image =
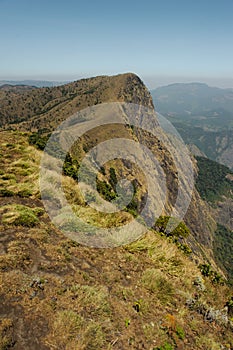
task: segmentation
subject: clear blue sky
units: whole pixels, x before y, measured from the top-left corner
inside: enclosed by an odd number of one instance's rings
[[[180,0],[142,1],[132,0],[103,1],[69,0],[65,1],[43,0],[0,0],[0,79],[39,79],[62,80],[77,79],[81,77],[108,74],[115,74],[129,71],[134,72],[141,76],[151,86],[159,84],[160,80],[166,82],[182,80],[216,81],[215,85],[233,85],[233,0]]]

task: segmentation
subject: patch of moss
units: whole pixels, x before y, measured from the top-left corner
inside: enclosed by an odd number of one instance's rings
[[[10,205],[2,208],[5,212],[2,217],[2,221],[3,223],[17,226],[21,226],[32,227],[40,223],[39,222],[38,216],[41,212],[41,208],[32,208],[22,205]]]

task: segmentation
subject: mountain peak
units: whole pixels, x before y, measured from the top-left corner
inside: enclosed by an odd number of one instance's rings
[[[61,86],[31,89],[27,89],[23,92],[17,93],[18,89],[22,89],[22,87],[9,87],[8,91],[0,90],[2,99],[0,127],[12,125],[23,130],[36,130],[44,127],[52,129],[69,116],[89,106],[109,102],[125,102],[138,104],[154,109],[153,102],[150,93],[140,78],[133,73],[125,73],[112,76],[100,76],[78,80]]]

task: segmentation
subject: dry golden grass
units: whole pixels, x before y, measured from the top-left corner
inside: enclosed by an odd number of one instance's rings
[[[86,320],[79,314],[71,310],[67,310],[63,311],[58,311],[55,315],[54,321],[51,326],[51,333],[49,333],[44,343],[49,346],[50,349],[67,350],[83,350],[88,349],[93,350],[98,349],[102,349],[105,343],[105,337],[100,323],[90,320]]]
[[[12,339],[13,323],[11,319],[7,318],[4,318],[0,320],[0,350],[5,350],[10,348],[13,344]]]
[[[1,131],[1,139],[10,141],[10,143],[2,142],[1,146],[2,150],[1,164],[0,183],[0,189],[6,189],[13,192],[14,196],[19,194],[22,197],[39,197],[39,168],[41,156],[41,152],[40,152],[33,147],[28,145],[27,139],[27,135],[19,132],[5,132]]]
[[[67,238],[52,225],[46,213],[41,212],[42,203],[37,197],[40,152],[30,148],[27,143],[27,135],[3,132],[3,142],[1,182],[6,188],[18,193],[19,188],[31,189],[32,193],[29,197],[21,197],[15,194],[11,197],[1,197],[0,222],[0,293],[1,297],[0,314],[0,349],[14,349],[13,342],[19,347],[38,348],[65,350],[91,350],[154,349],[167,343],[173,344],[174,349],[205,350],[219,349],[220,345],[233,346],[232,330],[215,322],[209,323],[195,310],[190,310],[186,304],[187,299],[198,297],[199,303],[221,310],[232,293],[228,286],[214,285],[207,278],[203,278],[206,289],[202,292],[198,291],[194,283],[195,278],[202,275],[193,261],[179,250],[176,245],[152,230],[140,239],[126,246],[113,249],[96,249],[85,247]],[[107,226],[120,225],[133,219],[129,213],[108,216],[100,215],[86,205],[74,180],[64,176],[63,185],[68,200],[80,217],[89,222]],[[36,218],[40,221],[33,226],[14,225],[22,212]],[[184,339],[179,339],[178,334],[184,334]]]

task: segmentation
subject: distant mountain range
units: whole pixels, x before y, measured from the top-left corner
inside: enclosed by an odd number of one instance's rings
[[[23,80],[19,81],[5,80],[0,80],[0,86],[5,85],[24,85],[38,87],[51,87],[63,85],[63,84],[68,83],[68,81],[66,82],[50,81],[36,80]]]
[[[151,91],[156,110],[167,118],[178,130],[186,143],[191,145],[192,149],[196,149],[192,146],[195,145],[200,151],[210,158],[226,165],[233,169],[233,89],[223,89],[212,87],[202,83],[191,83],[187,84],[179,83],[157,88]]]

